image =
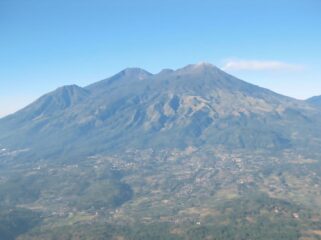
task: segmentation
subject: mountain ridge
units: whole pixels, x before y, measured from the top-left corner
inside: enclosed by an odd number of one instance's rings
[[[36,101],[18,112],[0,120],[0,143],[7,144],[11,147],[20,147],[29,148],[38,153],[42,151],[47,152],[44,156],[49,157],[61,155],[89,155],[95,152],[118,151],[122,149],[152,147],[158,149],[170,147],[184,148],[188,146],[222,145],[233,148],[263,148],[272,149],[287,148],[300,143],[311,142],[314,138],[315,129],[319,129],[319,123],[312,127],[310,122],[316,121],[319,111],[303,101],[290,98],[240,80],[210,64],[192,64],[176,70],[166,70],[154,75],[140,68],[128,68],[109,78],[82,88],[75,85],[61,87],[56,90],[41,97]],[[307,137],[293,137],[296,131],[304,133]],[[42,143],[41,139],[48,139]]]
[[[308,99],[305,101],[317,107],[321,107],[321,95],[319,96],[315,96]]]

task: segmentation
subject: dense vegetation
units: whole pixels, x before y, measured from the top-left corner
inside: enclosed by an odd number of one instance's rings
[[[40,224],[41,220],[39,213],[36,213],[29,210],[16,208],[4,209],[6,208],[1,208],[0,211],[0,239],[7,240],[11,240],[16,239],[16,237],[30,230],[39,224]]]
[[[204,149],[200,151],[191,151],[175,149],[163,152],[155,152],[151,150],[139,151],[135,150],[120,154],[94,157],[80,160],[75,164],[44,164],[31,168],[23,164],[16,168],[0,170],[0,202],[1,210],[0,219],[1,239],[69,239],[214,239],[218,240],[229,239],[301,239],[305,237],[311,239],[320,239],[321,208],[321,181],[320,162],[316,160],[320,157],[317,153],[294,153],[283,151],[277,153],[238,151],[219,149]]]
[[[244,239],[271,240],[278,239],[287,240],[299,239],[301,235],[301,231],[307,222],[295,220],[289,212],[302,212],[299,206],[295,206],[287,202],[269,198],[264,194],[259,194],[252,193],[244,198],[228,201],[217,208],[223,215],[214,218],[207,218],[203,223],[191,223],[182,225],[176,224],[163,223],[139,224],[139,223],[127,225],[97,224],[93,225],[89,224],[79,225],[75,225],[71,227],[60,227],[37,232],[27,235],[23,239],[56,239],[59,235],[59,239],[122,239],[135,240],[164,239],[168,240],[175,239],[179,240],[188,239],[192,240],[211,239],[219,240],[230,239]],[[272,210],[276,205],[281,211],[277,213]],[[305,210],[304,214],[310,213]]]

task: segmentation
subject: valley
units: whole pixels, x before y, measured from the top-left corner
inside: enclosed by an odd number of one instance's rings
[[[168,231],[177,231],[176,237],[184,237],[186,229],[216,226],[221,226],[216,231],[237,221],[242,225],[264,230],[264,226],[256,226],[260,218],[268,219],[273,226],[282,222],[287,224],[291,222],[297,226],[289,231],[303,237],[319,230],[318,226],[321,222],[321,205],[321,185],[319,154],[301,154],[290,151],[270,152],[255,151],[250,153],[243,150],[233,152],[223,148],[215,148],[199,149],[191,146],[183,150],[169,149],[158,152],[148,149],[140,151],[136,150],[129,150],[125,153],[121,154],[91,156],[72,164],[56,165],[44,164],[28,170],[22,165],[9,174],[6,183],[10,185],[10,191],[0,187],[2,204],[9,197],[11,203],[16,203],[16,207],[27,209],[40,214],[44,221],[41,228],[35,231],[45,232],[67,226],[75,227],[80,226],[90,229],[94,226],[134,226],[138,223],[147,226],[151,225],[168,226]],[[23,176],[19,181],[9,179],[14,175]],[[14,188],[15,196],[11,194]],[[311,235],[317,239],[316,234]]]

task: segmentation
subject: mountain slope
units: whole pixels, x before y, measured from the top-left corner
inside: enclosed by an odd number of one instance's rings
[[[6,118],[7,121],[17,121],[18,119],[23,122],[26,121],[26,122],[35,120],[35,119],[43,117],[49,117],[61,112],[68,108],[73,106],[79,103],[89,96],[89,92],[86,90],[76,85],[71,85],[69,86],[64,86],[59,88],[54,91],[47,94],[41,97],[33,103],[21,110],[16,114],[11,115]]]
[[[30,149],[29,153],[36,158],[73,158],[111,151],[115,152],[130,148],[150,148],[159,149],[192,146],[222,145],[229,148],[261,149],[278,149],[302,146],[306,144],[319,145],[319,137],[314,134],[320,129],[320,123],[317,119],[320,113],[305,102],[289,98],[240,80],[207,63],[189,65],[176,71],[166,70],[154,75],[140,69],[127,69],[112,77],[83,88],[72,86],[63,87],[42,97],[24,109],[6,118],[0,120],[0,144],[10,148],[25,148]]]
[[[320,107],[321,107],[321,96],[314,96],[316,97],[312,97],[306,100],[306,102],[307,102],[315,106]]]

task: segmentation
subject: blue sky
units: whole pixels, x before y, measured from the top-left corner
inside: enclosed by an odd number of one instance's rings
[[[219,0],[114,0],[0,0],[0,116],[10,113],[26,105],[41,95],[62,85],[73,84],[83,86],[110,76],[127,67],[140,67],[157,74],[162,68],[178,68],[188,64],[203,61],[210,62],[232,74],[247,81],[273,90],[286,95],[302,99],[315,95],[321,95],[321,0]]]

